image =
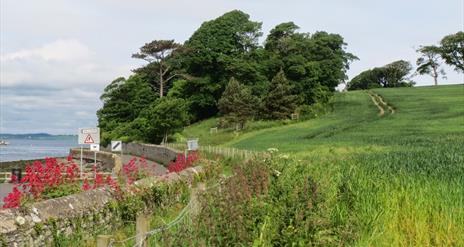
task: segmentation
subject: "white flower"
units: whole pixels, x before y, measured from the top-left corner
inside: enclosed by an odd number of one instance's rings
[[[280,151],[276,148],[268,148],[267,151],[272,154],[273,153]]]
[[[289,159],[289,155],[287,154],[282,154],[278,156],[280,157],[279,158],[287,160]]]

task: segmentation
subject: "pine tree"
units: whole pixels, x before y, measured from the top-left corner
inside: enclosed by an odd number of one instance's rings
[[[239,128],[243,128],[245,124],[249,119],[253,117],[256,112],[256,106],[258,102],[256,97],[251,94],[251,90],[244,85],[240,84],[235,78],[231,78],[223,94],[218,103],[218,106],[220,111],[227,123],[237,124]]]
[[[263,110],[264,116],[270,119],[285,119],[290,117],[295,110],[298,105],[299,101],[299,97],[291,92],[293,88],[290,83],[286,78],[284,72],[281,70],[272,80],[269,93],[264,97],[263,102]]]

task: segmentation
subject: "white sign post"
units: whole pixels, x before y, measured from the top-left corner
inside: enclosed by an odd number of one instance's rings
[[[123,159],[123,152],[122,145],[123,145],[122,141],[117,141],[117,140],[115,141],[111,141],[111,150],[112,152],[116,152],[119,151],[120,153],[120,158],[122,162]],[[113,169],[113,175],[114,173],[114,167]]]
[[[91,150],[94,151],[94,156],[95,164],[96,166],[96,151],[99,151],[100,137],[100,129],[95,127],[91,128],[79,128],[78,137],[78,144],[80,145],[81,149],[80,170],[80,175],[82,179],[83,171],[83,145],[87,144],[91,145],[95,145],[96,146],[91,146]]]
[[[191,151],[197,151],[198,149],[198,139],[191,139],[187,140],[187,150],[185,152],[185,158],[187,161],[188,156],[188,152]]]
[[[198,139],[189,139],[187,142],[188,151],[194,151],[198,150]]]
[[[96,154],[99,150],[100,152],[100,145],[98,144],[90,144],[90,150],[93,151],[94,151],[94,165],[96,168],[96,161],[97,163]]]
[[[111,141],[111,151],[114,152],[118,151],[122,151],[122,141]]]

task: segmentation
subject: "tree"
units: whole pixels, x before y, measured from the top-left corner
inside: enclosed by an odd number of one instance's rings
[[[398,60],[382,67],[378,67],[368,70],[362,72],[358,75],[353,78],[347,85],[347,89],[351,90],[377,88],[383,87],[385,88],[394,87],[410,87],[414,85],[414,82],[410,80],[409,76],[412,70],[412,66],[409,62],[402,60]]]
[[[159,86],[159,93],[161,99],[164,95],[165,84],[178,75],[176,74],[170,74],[172,71],[172,67],[166,61],[170,54],[175,50],[181,46],[173,41],[175,40],[155,40],[151,42],[146,44],[140,48],[140,52],[136,53],[131,56],[134,58],[143,59],[149,63],[149,66],[154,67],[154,71],[156,75],[157,79],[157,83]]]
[[[412,66],[410,62],[403,60],[399,60],[386,65],[382,69],[378,70],[377,74],[380,82],[383,87],[398,87],[409,86],[411,83],[409,76],[412,70]]]
[[[345,51],[346,44],[341,36],[337,34],[331,34],[324,32],[317,32],[313,34],[296,32],[299,27],[292,22],[286,22],[278,25],[270,31],[265,43],[265,48],[268,53],[268,61],[263,62],[269,66],[265,73],[270,80],[282,69],[290,82],[295,86],[295,90],[302,96],[305,104],[310,104],[314,103],[314,90],[325,89],[334,92],[337,86],[345,81],[347,77],[346,72],[349,68],[350,62],[358,58],[352,54]]]
[[[270,91],[263,100],[263,108],[264,114],[267,118],[272,119],[285,119],[289,117],[294,112],[298,105],[299,101],[299,96],[292,94],[292,87],[289,82],[286,78],[284,72],[281,70],[272,80],[270,87],[271,89]]]
[[[441,40],[440,45],[440,52],[441,56],[447,65],[454,66],[456,71],[464,73],[464,32],[460,31],[460,32],[446,36]]]
[[[100,98],[103,103],[103,107],[97,111],[98,125],[102,131],[102,142],[106,143],[112,139],[109,138],[114,137],[113,133],[117,128],[122,129],[121,125],[130,123],[137,118],[141,111],[150,105],[156,99],[156,95],[153,94],[153,91],[148,82],[142,80],[140,76],[136,74],[126,79],[122,77],[116,79],[105,88],[103,93]]]
[[[417,59],[416,63],[418,67],[416,70],[419,74],[423,75],[424,74],[429,74],[433,77],[434,81],[434,85],[438,85],[438,79],[439,75],[441,75],[445,78],[445,74],[444,70],[439,68],[440,66],[439,60],[440,56],[440,48],[435,46],[424,46],[417,50],[417,52],[421,53],[421,57]]]
[[[144,130],[145,134],[145,140],[152,143],[166,142],[169,135],[178,131],[179,131],[189,123],[190,115],[188,112],[187,102],[182,99],[167,97],[163,97],[154,102],[144,111],[140,114],[138,122],[141,123],[148,122],[146,129]]]
[[[239,128],[243,128],[248,120],[253,117],[256,112],[257,100],[251,93],[251,91],[246,86],[241,84],[235,79],[231,78],[221,98],[218,103],[219,110],[224,116],[225,122],[231,123],[238,124]]]
[[[221,97],[228,82],[231,77],[239,78],[243,84],[253,85],[267,79],[259,74],[259,63],[250,57],[253,51],[259,47],[258,38],[262,35],[261,30],[261,23],[251,21],[249,15],[241,11],[234,10],[212,20],[204,22],[192,35],[185,43],[181,52],[176,53],[173,57],[180,69],[192,76],[192,79],[188,79],[188,83],[182,84],[183,90],[179,90],[185,94],[178,96],[187,99],[191,102],[191,110],[197,120],[210,117],[216,114],[218,110],[217,102]]]

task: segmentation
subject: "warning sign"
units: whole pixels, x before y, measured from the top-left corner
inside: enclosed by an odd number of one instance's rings
[[[100,142],[100,129],[98,128],[81,128],[79,129],[78,138],[78,144],[99,144]]]
[[[88,134],[84,141],[85,144],[94,144],[94,141],[91,135],[92,134]]]

